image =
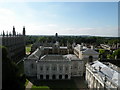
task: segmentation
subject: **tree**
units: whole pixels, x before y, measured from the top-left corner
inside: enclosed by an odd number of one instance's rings
[[[118,49],[114,51],[113,54],[114,57],[117,57],[117,59],[120,59],[120,49]]]
[[[16,90],[24,90],[25,86],[24,88],[25,79],[24,76],[20,76],[19,69],[15,63],[13,61],[12,63],[12,59],[11,61],[7,56],[8,52],[7,54],[7,48],[3,46],[0,46],[0,49],[2,49],[2,90],[7,90],[5,89],[9,90],[7,89]]]
[[[99,54],[99,56],[100,60],[104,58],[106,58],[105,51],[104,49],[99,49],[100,56]]]

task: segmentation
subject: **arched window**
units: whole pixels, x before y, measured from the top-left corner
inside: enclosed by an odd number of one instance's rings
[[[52,79],[56,79],[56,75],[52,75]]]
[[[40,79],[43,79],[43,75],[40,75]]]
[[[62,75],[59,75],[59,79],[62,79]]]
[[[46,75],[46,79],[49,79],[49,75]]]
[[[66,73],[65,78],[66,79],[68,79],[68,75]]]

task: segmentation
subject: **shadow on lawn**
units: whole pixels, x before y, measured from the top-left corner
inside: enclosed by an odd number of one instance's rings
[[[39,86],[48,86],[50,89],[55,90],[86,90],[87,89],[87,85],[85,83],[84,77],[76,77],[78,78],[73,78],[70,80],[38,80],[35,78],[29,78],[29,80],[34,84],[32,85]]]

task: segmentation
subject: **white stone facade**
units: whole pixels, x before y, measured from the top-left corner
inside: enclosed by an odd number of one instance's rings
[[[94,89],[98,89],[105,90],[103,89],[110,90],[119,90],[120,88],[120,73],[119,73],[111,68],[102,63],[98,61],[94,61],[94,62],[86,64],[86,80],[88,84],[88,87]]]
[[[88,48],[82,45],[77,44],[74,48],[74,53],[79,59],[84,61],[84,68],[83,69],[85,74],[85,64],[90,61],[90,59],[93,61],[98,60],[99,54],[99,53],[95,51],[93,47],[92,48]]]
[[[45,55],[43,56],[39,59],[37,55],[36,53],[33,54],[36,54],[36,55],[32,55],[28,57],[28,58],[24,60],[24,70],[26,75],[30,77],[37,77],[37,79],[49,79],[49,80],[53,79],[57,80],[55,79],[71,79],[71,77],[78,76],[83,76],[83,62],[84,64],[83,60],[81,60],[74,55],[70,54],[66,55]]]

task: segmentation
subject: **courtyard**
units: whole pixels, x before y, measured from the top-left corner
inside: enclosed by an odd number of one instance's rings
[[[30,90],[36,90],[34,89],[40,90],[44,90],[42,89],[47,90],[84,90],[88,89],[87,86],[86,82],[85,81],[84,77],[73,77],[75,78],[71,78],[71,80],[38,80],[35,78],[29,78],[29,80],[33,85],[32,89]],[[38,87],[47,87],[50,89],[44,88],[46,89],[42,88],[37,88]],[[34,86],[36,87],[35,89]]]

